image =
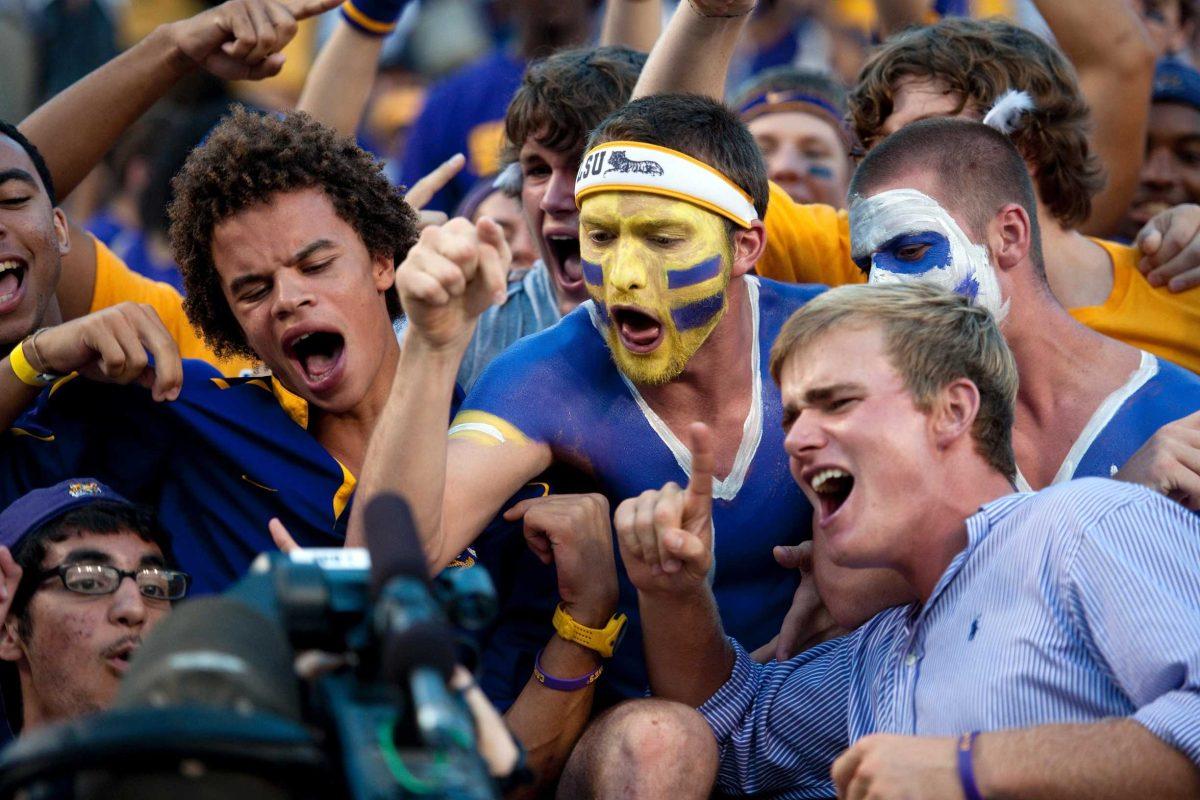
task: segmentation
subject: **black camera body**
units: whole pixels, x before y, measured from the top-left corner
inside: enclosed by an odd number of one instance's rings
[[[463,699],[446,685],[459,656],[455,631],[476,630],[489,622],[497,604],[490,580],[481,566],[449,570],[430,583],[406,507],[398,497],[380,497],[366,510],[372,555],[361,549],[304,550],[260,555],[245,578],[224,594],[185,602],[161,623],[135,656],[111,711],[30,732],[0,756],[0,798],[210,798],[419,798],[477,800],[498,797],[498,790],[477,750],[474,721]],[[370,533],[380,521],[387,520],[385,533]]]

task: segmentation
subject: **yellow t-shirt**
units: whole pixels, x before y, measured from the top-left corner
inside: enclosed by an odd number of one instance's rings
[[[775,184],[771,182],[767,213],[764,222],[766,233],[766,247],[756,266],[756,273],[767,278],[789,283],[818,283],[832,286],[866,282],[866,276],[851,260],[848,216],[846,212],[826,205],[797,203]]]
[[[217,357],[189,323],[183,310],[183,298],[171,285],[152,280],[129,269],[108,247],[96,240],[95,282],[90,313],[125,302],[135,302],[147,304],[153,307],[178,345],[182,357],[204,360],[214,365],[223,375],[236,376],[256,366],[254,362],[243,358],[222,359]]]
[[[1076,320],[1101,333],[1200,373],[1200,286],[1178,294],[1151,286],[1136,266],[1139,255],[1134,248],[1112,242],[1093,239],[1108,252],[1113,263],[1114,287],[1103,305],[1069,309]],[[865,275],[851,262],[847,213],[827,206],[798,204],[773,183],[766,217],[767,247],[756,268],[759,275],[787,282],[823,283],[832,286],[866,281]]]
[[[1169,360],[1195,372],[1200,372],[1200,287],[1174,294],[1165,287],[1153,288],[1136,266],[1139,256],[1135,248],[1111,242],[1092,239],[1108,252],[1113,264],[1114,282],[1112,292],[1102,305],[1069,309],[1074,318],[1096,331]]]

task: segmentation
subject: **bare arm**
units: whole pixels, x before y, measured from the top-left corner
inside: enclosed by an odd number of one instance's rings
[[[600,39],[600,46],[624,46],[640,52],[650,52],[661,32],[662,11],[661,0],[608,0],[605,8]]]
[[[983,733],[976,740],[972,759],[977,787],[982,796],[999,800],[1068,800],[1085,797],[1094,800],[1118,800],[1131,797],[1192,798],[1200,795],[1200,770],[1187,758],[1131,719],[1112,719],[1083,724],[1058,724]],[[861,739],[836,760],[831,771],[841,797],[877,797],[882,799],[959,797],[963,795],[956,765],[957,738],[874,735]]]
[[[699,707],[729,679],[735,656],[724,634],[708,577],[713,564],[712,547],[711,490],[714,461],[711,430],[696,422],[690,428],[693,472],[686,491],[671,482],[659,490],[647,491],[620,504],[614,519],[622,559],[631,582],[637,588],[650,686],[656,696]]]
[[[427,227],[397,272],[397,283],[410,323],[387,405],[371,436],[348,528],[347,545],[356,546],[365,541],[362,512],[371,496],[380,491],[399,492],[409,502],[431,566],[438,570],[465,548],[513,493],[550,464],[549,447],[536,442],[498,444],[492,447],[459,441],[448,443],[447,426],[457,368],[480,313],[503,296],[509,257],[502,230],[488,218],[474,225],[460,217],[440,227]]]
[[[542,562],[555,565],[559,596],[568,615],[587,627],[604,628],[616,609],[618,590],[608,501],[601,495],[552,495],[521,502],[504,514],[510,522],[523,518],[525,539]],[[595,689],[594,683],[571,692],[550,689],[532,676],[504,717],[526,749],[529,766],[537,781],[521,796],[534,795],[556,781],[590,717]],[[602,663],[599,653],[555,635],[541,652],[539,663],[544,673],[563,680],[592,674]]]
[[[1105,186],[1093,200],[1091,215],[1081,229],[1085,233],[1106,234],[1123,218],[1136,188],[1143,156],[1154,69],[1154,55],[1146,31],[1132,5],[1124,0],[1035,0],[1035,5],[1047,23],[1062,49],[1077,70],[1081,92],[1090,107],[1094,126],[1089,140],[1108,173]]]
[[[706,95],[720,101],[724,100],[725,84],[730,63],[739,38],[755,4],[754,0],[685,0],[679,4],[664,33],[652,50],[633,93],[634,98],[655,94],[688,92]]]
[[[1118,719],[1089,724],[1054,725],[984,734],[976,743],[976,774],[980,790],[987,797],[1018,797],[1031,799],[1081,797],[1103,800],[1134,797],[1193,798],[1200,796],[1200,772],[1182,753],[1167,745],[1134,720]]]
[[[277,74],[284,61],[279,51],[295,34],[297,21],[323,12],[337,5],[337,0],[230,0],[224,4],[181,21],[161,26],[133,47],[91,73],[45,103],[22,122],[19,128],[41,149],[55,181],[60,199],[67,196],[100,160],[122,134],[151,105],[165,95],[178,80],[195,68],[203,68],[226,80],[258,79]]]
[[[305,82],[297,107],[344,136],[353,137],[358,128],[376,76],[378,61],[384,39],[358,30],[340,19],[338,25],[318,55]]]

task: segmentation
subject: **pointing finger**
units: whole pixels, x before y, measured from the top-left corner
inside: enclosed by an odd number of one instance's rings
[[[692,423],[688,428],[691,440],[692,472],[687,491],[690,497],[699,500],[711,501],[713,474],[715,467],[715,456],[713,450],[713,442],[711,430],[702,423]]]
[[[415,183],[408,190],[403,198],[416,210],[420,210],[443,188],[449,183],[451,179],[461,171],[465,164],[465,155],[457,153]]]
[[[292,0],[288,5],[295,19],[300,20],[319,15],[336,7],[341,5],[342,0]]]
[[[282,553],[290,553],[301,549],[284,525],[278,518],[271,518],[268,523],[268,529],[275,544]]]

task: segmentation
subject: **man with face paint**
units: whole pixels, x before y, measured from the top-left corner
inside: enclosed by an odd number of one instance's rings
[[[373,438],[359,491],[401,490],[410,500],[432,564],[441,567],[454,547],[474,541],[508,498],[550,466],[582,476],[616,504],[669,481],[685,482],[691,467],[683,427],[695,417],[709,420],[717,436],[714,493],[717,535],[714,586],[726,624],[751,649],[774,636],[798,584],[772,557],[772,546],[807,540],[812,511],[790,482],[781,442],[769,433],[780,423],[779,397],[765,372],[768,345],[789,313],[821,290],[815,287],[776,284],[747,274],[763,248],[766,177],[759,149],[746,129],[728,109],[703,97],[660,96],[631,103],[600,124],[578,171],[575,194],[580,204],[582,272],[591,299],[553,328],[517,343],[492,363],[463,403],[447,438],[443,428],[458,360],[482,305],[471,306],[484,249],[463,225],[426,231],[400,269],[399,285],[411,322],[389,408]],[[619,609],[631,618],[625,643],[605,672],[597,702],[640,694],[646,684],[633,590],[622,573]],[[555,616],[553,589],[534,597],[509,622],[512,636],[527,642]],[[547,567],[518,552],[500,581],[535,587],[548,583]],[[508,671],[523,680],[534,657],[532,651],[514,655]],[[603,629],[609,619],[575,620],[585,628]]]
[[[937,118],[909,125],[873,149],[860,165],[851,183],[850,219],[854,258],[874,284],[929,283],[970,297],[998,318],[1021,375],[1013,435],[1017,466],[1016,487],[1026,492],[1081,477],[1112,477],[1149,486],[1195,510],[1200,508],[1200,454],[1188,416],[1200,409],[1200,377],[1173,364],[1091,330],[1074,320],[1050,292],[1046,281],[1032,188],[1019,153],[1007,137],[981,123]],[[892,575],[864,571],[853,591],[841,596],[827,589],[821,572],[828,567],[822,536],[815,538],[817,579],[826,602],[841,623],[852,626],[894,603],[902,593],[882,589],[885,584],[900,586]]]
[[[1036,107],[1011,134],[1036,185],[1050,287],[1077,320],[1099,332],[1200,372],[1200,290],[1191,289],[1200,275],[1192,246],[1200,230],[1195,206],[1183,206],[1160,213],[1144,227],[1136,248],[1086,235],[1106,231],[1123,215],[1136,182],[1136,154],[1144,148],[1144,108],[1149,97],[1151,54],[1140,22],[1127,0],[1060,0],[1036,3],[1061,45],[1061,50],[1030,31],[1003,20],[950,18],[889,37],[869,58],[847,100],[854,134],[867,150],[912,121],[938,116],[980,119],[1004,92],[1016,88],[1031,93]],[[686,91],[722,98],[730,58],[754,5],[753,0],[696,0],[681,4],[648,59],[633,96]],[[846,220],[829,206],[794,203],[777,187],[772,189],[772,214],[767,218],[768,248],[757,267],[758,274],[778,279],[839,284],[861,280],[850,261]],[[1108,25],[1090,24],[1101,17]]]

